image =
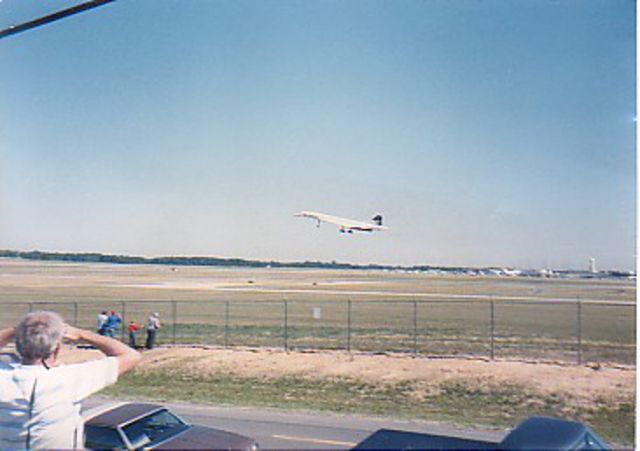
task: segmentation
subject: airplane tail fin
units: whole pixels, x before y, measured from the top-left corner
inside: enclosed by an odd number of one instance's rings
[[[375,224],[379,226],[382,226],[383,219],[381,215],[377,214],[379,215],[374,216],[372,219]]]

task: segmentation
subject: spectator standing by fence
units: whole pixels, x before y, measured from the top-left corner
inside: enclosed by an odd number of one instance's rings
[[[98,334],[102,335],[106,335],[106,325],[109,317],[108,316],[106,311],[102,311],[98,316],[97,318],[97,322],[96,329]]]
[[[122,321],[120,315],[116,311],[112,311],[108,318],[105,326],[106,328],[106,335],[112,338],[116,335],[120,327],[121,321]]]
[[[136,336],[141,326],[137,325],[134,321],[131,321],[128,327],[129,337],[129,346],[135,349],[136,347]]]
[[[147,332],[146,349],[152,349],[154,345],[155,341],[156,335],[157,330],[161,328],[161,324],[159,318],[159,312],[154,312],[149,316],[147,326]]]
[[[80,401],[103,388],[116,382],[118,376],[133,368],[140,359],[139,353],[116,340],[67,325],[58,314],[51,312],[34,312],[28,314],[16,327],[0,330],[0,348],[14,340],[22,362],[18,364],[0,364],[0,449],[75,449],[84,447],[84,426],[80,411]],[[58,360],[63,338],[74,342],[83,341],[94,346],[105,354],[106,358],[76,364],[60,365]]]

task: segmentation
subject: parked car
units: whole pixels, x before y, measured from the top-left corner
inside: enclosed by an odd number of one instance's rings
[[[257,442],[252,438],[213,428],[189,424],[162,405],[147,403],[116,403],[91,409],[83,413],[85,424],[85,447],[91,449],[126,449],[130,450],[141,449],[216,449],[253,451],[258,450]]]
[[[534,416],[522,422],[499,442],[482,441],[455,437],[384,429],[380,429],[358,444],[353,450],[379,450],[383,449],[406,450],[422,449],[455,450],[511,451],[522,450],[563,450],[567,451],[588,450],[607,450],[611,449],[603,439],[587,426],[582,423],[556,418]]]

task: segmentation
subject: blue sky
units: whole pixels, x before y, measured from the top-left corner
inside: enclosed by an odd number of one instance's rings
[[[635,4],[631,1],[610,0],[558,1],[306,1],[120,0],[103,7],[0,41],[0,248],[157,255],[202,255],[287,260],[329,260],[379,263],[588,268],[588,257],[595,257],[600,268],[633,269],[635,261]],[[319,228],[291,214],[306,209],[364,220],[380,212],[392,230],[369,236],[341,236],[331,225]],[[68,1],[3,0],[0,4],[0,25],[7,26],[76,3]]]

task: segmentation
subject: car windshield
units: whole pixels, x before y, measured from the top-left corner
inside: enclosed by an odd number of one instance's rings
[[[124,444],[116,430],[111,428],[91,426],[92,425],[85,425],[85,448],[94,449],[119,449],[124,447]]]
[[[162,410],[130,423],[122,428],[132,446],[136,448],[152,443],[163,441],[171,437],[188,428],[186,424],[167,410]]]

